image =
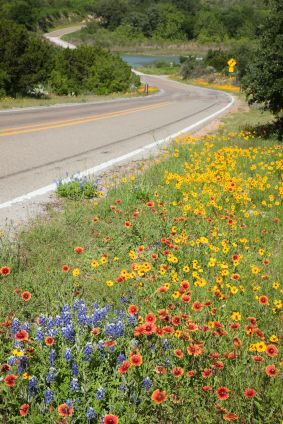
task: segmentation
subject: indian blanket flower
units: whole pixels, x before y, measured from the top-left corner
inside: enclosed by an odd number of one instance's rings
[[[272,345],[268,345],[267,347],[266,345],[266,354],[271,357],[274,357],[278,355],[278,348],[277,350],[276,346]]]
[[[126,361],[124,361],[120,366],[118,369],[118,372],[121,373],[126,373],[129,369],[131,366],[130,362]]]
[[[20,411],[20,415],[25,417],[27,415],[29,407],[29,404],[23,404],[22,406],[21,404]]]
[[[45,338],[45,342],[46,346],[51,346],[55,343],[55,339],[53,337],[49,336]]]
[[[31,297],[31,293],[27,291],[24,291],[21,295],[22,299],[25,301],[29,301]]]
[[[74,411],[73,407],[69,407],[66,402],[58,406],[58,412],[59,416],[66,417],[72,417],[74,413]]]
[[[268,365],[265,369],[265,373],[266,371],[267,376],[271,377],[276,376],[279,372],[278,368],[277,370],[274,364],[270,364],[272,365]]]
[[[15,386],[16,382],[17,376],[13,374],[11,374],[7,375],[4,379],[4,384],[9,387],[11,387]]]
[[[229,389],[226,387],[222,386],[218,388],[216,392],[218,398],[222,400],[224,400],[228,398],[229,398]]]
[[[23,330],[18,331],[15,335],[16,340],[21,341],[28,341],[28,333],[27,331],[22,329]]]
[[[111,414],[109,415],[104,416],[103,420],[103,424],[118,424],[118,417],[114,415]]]
[[[130,363],[134,366],[140,366],[142,363],[142,356],[138,354],[133,354],[135,355],[131,355],[130,359]]]
[[[161,389],[157,389],[152,393],[151,398],[154,403],[159,404],[163,403],[167,398],[166,392],[164,391],[159,390]]]
[[[247,398],[251,398],[255,396],[257,392],[253,389],[251,388],[247,388],[244,390],[244,394]]]
[[[0,268],[0,275],[5,276],[9,275],[11,272],[10,268],[8,266],[4,266]]]
[[[191,345],[187,347],[187,351],[189,355],[196,356],[198,356],[202,354],[203,352],[202,348],[198,345]]]

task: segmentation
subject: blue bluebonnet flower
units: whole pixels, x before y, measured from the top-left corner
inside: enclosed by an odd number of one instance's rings
[[[49,370],[48,374],[47,375],[47,382],[54,382],[56,377],[57,372],[56,368],[52,367]]]
[[[72,370],[71,368],[72,373],[74,376],[78,376],[79,372],[78,367],[75,363],[72,363]]]
[[[56,353],[55,349],[53,349],[50,351],[49,358],[49,364],[52,366],[54,364],[56,357]]]
[[[104,341],[103,340],[99,340],[97,346],[99,350],[103,350],[104,348]]]
[[[105,389],[101,387],[97,390],[96,395],[96,400],[103,400],[105,397]]]
[[[65,327],[62,327],[62,336],[63,336],[65,340],[67,340],[71,342],[74,342],[75,338],[75,332],[74,327],[70,324]]]
[[[63,356],[66,361],[70,363],[72,360],[72,353],[70,348],[66,348],[64,352]]]
[[[93,348],[91,343],[89,342],[87,343],[86,343],[84,351],[84,361],[90,361],[90,357],[93,351]]]
[[[29,393],[30,396],[36,395],[37,391],[37,380],[35,376],[33,376],[29,379],[28,383]]]
[[[18,373],[23,373],[25,370],[27,363],[27,357],[25,356],[21,356],[17,358],[17,362],[18,366],[17,369]]]
[[[166,351],[167,350],[170,348],[170,344],[168,340],[169,339],[164,339],[162,345],[163,343],[163,347]]]
[[[147,393],[149,391],[152,385],[151,379],[148,377],[144,378],[144,379],[142,383],[142,387],[146,389]]]
[[[14,335],[19,331],[20,327],[20,321],[16,318],[15,317],[12,321],[11,328],[12,335]]]
[[[47,389],[44,393],[44,399],[45,397],[44,401],[46,405],[48,405],[53,401],[54,397],[54,393],[49,389]]]
[[[89,407],[86,414],[86,417],[88,420],[96,418],[96,413],[94,409],[95,408]]]
[[[127,299],[125,297],[121,297],[120,300],[121,303],[123,304],[127,302]]]
[[[42,314],[41,314],[38,319],[38,324],[41,326],[45,325],[46,321],[46,317]]]
[[[70,382],[70,389],[75,392],[79,391],[79,387],[78,380],[77,378],[73,378]]]
[[[30,327],[28,323],[27,322],[23,323],[22,328],[22,329],[28,331],[26,332],[30,332]]]
[[[8,365],[12,366],[13,365],[14,365],[17,359],[15,356],[10,356],[7,361]]]
[[[136,323],[136,317],[134,315],[130,315],[128,318],[128,321],[130,325],[135,325]]]
[[[120,363],[124,362],[126,360],[126,356],[122,353],[120,353],[117,358],[117,362]]]
[[[36,331],[35,338],[37,341],[42,342],[44,341],[44,332],[42,328],[43,327],[38,327]]]
[[[65,403],[66,403],[69,408],[73,408],[73,401],[68,399],[67,399]]]

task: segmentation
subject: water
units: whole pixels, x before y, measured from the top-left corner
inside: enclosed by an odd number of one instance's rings
[[[155,56],[135,55],[121,55],[122,59],[126,62],[132,67],[136,67],[143,66],[159,61],[171,63],[180,63],[179,56],[173,56],[175,55],[167,56]]]

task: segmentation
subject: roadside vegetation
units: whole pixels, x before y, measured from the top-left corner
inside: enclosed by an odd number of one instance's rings
[[[220,423],[228,421],[271,424],[280,423],[282,412],[280,400],[282,367],[281,354],[280,314],[282,310],[282,288],[279,280],[281,259],[280,252],[282,180],[282,147],[273,136],[256,133],[260,125],[272,125],[272,115],[255,109],[248,113],[246,109],[225,119],[226,123],[217,134],[200,137],[182,137],[161,152],[159,157],[136,165],[135,169],[117,179],[100,179],[95,185],[97,199],[59,200],[60,212],[50,204],[48,215],[35,221],[12,242],[1,236],[0,277],[2,288],[0,346],[1,367],[0,418],[7,424],[17,422],[25,416],[28,422],[69,422],[86,423],[97,422],[126,424],[175,422]]]

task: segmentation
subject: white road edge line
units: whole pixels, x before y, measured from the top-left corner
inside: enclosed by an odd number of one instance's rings
[[[178,132],[171,135],[165,138],[140,148],[114,159],[110,160],[99,165],[93,167],[81,172],[74,175],[79,178],[88,176],[96,174],[101,171],[105,170],[120,162],[125,161],[135,156],[146,152],[172,140],[186,133],[212,119],[221,114],[230,108],[235,102],[235,98],[229,94],[225,93],[230,97],[230,103],[218,111],[183,129]],[[14,204],[26,201],[39,196],[44,195],[50,192],[55,191],[57,187],[56,183],[54,183],[44,187],[13,199],[4,203],[0,204],[0,209],[2,209],[13,206]],[[65,178],[67,179],[62,180],[63,183],[70,181],[70,178]]]

